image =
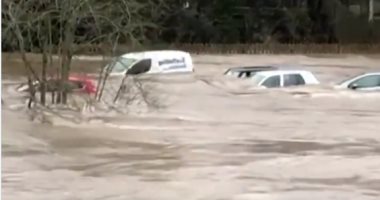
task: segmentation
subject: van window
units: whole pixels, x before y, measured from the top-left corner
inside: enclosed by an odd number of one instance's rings
[[[131,65],[137,61],[136,59],[120,57],[115,59],[114,58],[113,62],[109,63],[107,67],[111,67],[112,68],[112,72],[121,73],[125,72],[125,71],[131,67]]]
[[[264,81],[262,85],[268,88],[271,88],[280,87],[280,76],[278,75],[274,76],[272,76],[268,78]]]
[[[134,75],[143,73],[148,72],[151,68],[151,63],[152,63],[151,59],[144,59],[142,60],[141,60],[132,66],[131,67],[126,73],[127,74]]]
[[[303,85],[305,84],[305,80],[303,78],[300,74],[286,74],[288,75],[284,75],[284,86],[292,86]]]

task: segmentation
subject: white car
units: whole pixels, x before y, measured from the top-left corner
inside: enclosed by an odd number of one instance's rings
[[[366,73],[358,75],[347,80],[345,80],[336,86],[337,89],[348,89],[366,91],[380,91],[380,72],[375,72],[373,73]]]
[[[309,71],[299,70],[274,70],[272,71],[262,71],[258,72],[253,76],[250,78],[256,86],[260,87],[271,88],[276,88],[296,86],[307,85],[314,85],[319,84],[319,82],[315,76]]]
[[[138,74],[145,73],[149,74],[160,73],[169,73],[190,72],[194,72],[192,59],[189,53],[183,51],[169,50],[162,50],[158,51],[150,51],[136,52],[128,53],[116,58],[110,63],[105,68],[112,68],[110,75],[113,76],[123,76],[127,73],[128,74]]]

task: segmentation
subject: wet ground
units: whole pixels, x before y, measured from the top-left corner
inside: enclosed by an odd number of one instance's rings
[[[373,200],[380,199],[380,94],[333,90],[330,86],[335,82],[364,71],[380,70],[379,58],[362,56],[331,57],[279,56],[226,56],[194,55],[196,73],[192,75],[157,76],[145,80],[151,83],[153,92],[158,96],[163,106],[158,109],[141,112],[136,109],[128,115],[117,114],[100,117],[82,124],[77,124],[55,117],[52,124],[31,123],[23,109],[14,109],[23,102],[12,90],[13,82],[19,81],[19,70],[4,70],[2,83],[3,87],[2,134],[2,179],[4,199],[184,199],[243,200],[247,199],[262,200],[282,199]],[[313,71],[324,84],[320,87],[307,87],[282,90],[250,90],[246,82],[226,79],[221,76],[227,67],[244,64],[261,64],[284,63],[291,64],[305,64],[307,69]],[[77,61],[78,67],[85,64]]]

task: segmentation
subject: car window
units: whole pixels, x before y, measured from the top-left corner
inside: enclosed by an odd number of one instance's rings
[[[83,89],[84,88],[84,84],[82,82],[78,81],[71,81],[71,82],[73,89]]]
[[[257,86],[259,85],[261,81],[265,78],[265,76],[258,74],[255,75],[249,78],[251,79],[253,84]]]
[[[280,76],[278,75],[274,76],[272,76],[266,79],[262,84],[262,86],[264,86],[268,88],[280,87]]]
[[[243,72],[239,72],[238,77],[239,78],[245,78],[245,73]]]
[[[242,71],[241,73],[240,71],[239,78],[248,78],[252,76],[253,74],[253,72],[247,71]]]
[[[149,71],[151,67],[151,59],[143,59],[132,66],[130,67],[132,68],[128,69],[127,74],[131,74],[134,75],[144,73]]]
[[[303,85],[305,84],[305,80],[303,78],[300,74],[286,74],[288,75],[284,75],[284,86],[292,86]]]
[[[230,75],[234,77],[235,77],[239,78],[240,76],[240,72],[232,71],[230,71],[229,74]]]
[[[82,82],[78,81],[67,81],[64,85],[65,90],[69,91],[73,91],[82,89],[84,88],[84,84]]]
[[[229,68],[227,71],[226,70],[224,74],[227,75],[232,75],[233,73]]]
[[[241,73],[239,72],[230,72],[230,75],[237,78],[240,78]]]
[[[380,85],[380,75],[370,75],[361,78],[351,83],[348,87],[352,87],[354,85],[357,87],[355,88],[360,88],[375,87],[379,87]]]

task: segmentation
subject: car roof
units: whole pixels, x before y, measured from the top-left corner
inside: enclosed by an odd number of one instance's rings
[[[369,75],[380,75],[380,72],[364,72],[366,73],[362,73],[356,76]]]
[[[340,83],[343,83],[347,81],[351,81],[350,80],[365,76],[376,75],[380,75],[380,72],[364,72],[362,73],[353,75],[348,77],[343,81]]]
[[[276,69],[278,68],[273,66],[267,65],[269,66],[241,66],[237,67],[229,68],[229,70],[234,71],[252,70],[267,70],[265,69],[271,70]]]
[[[305,65],[295,64],[269,64],[267,65],[248,66],[242,66],[230,68],[229,67],[228,71],[243,71],[247,70],[252,71],[263,71],[280,70],[287,70],[291,69],[295,70],[297,69],[301,70],[304,66]]]
[[[289,74],[298,74],[311,73],[310,71],[304,70],[292,70],[288,69],[290,70],[275,70],[263,71],[257,72],[257,74],[267,76],[272,75]]]
[[[146,51],[136,52],[132,52],[125,54],[122,55],[122,57],[129,58],[139,59],[150,58],[170,57],[181,57],[189,55],[189,53],[184,51],[174,50],[157,50],[153,51]]]

